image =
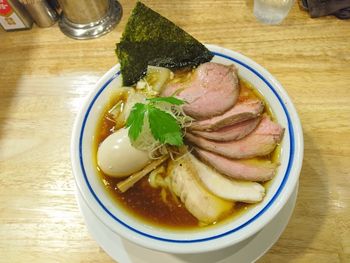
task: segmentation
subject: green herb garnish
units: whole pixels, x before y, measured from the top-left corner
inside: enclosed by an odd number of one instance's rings
[[[126,123],[126,127],[130,127],[129,132],[128,130],[128,135],[131,140],[131,141],[135,141],[139,136],[142,130],[142,129],[144,122],[144,117],[147,110],[146,105],[141,103],[136,103],[133,107],[128,118]]]
[[[123,78],[123,84],[129,86],[134,84],[146,74],[148,64],[149,65],[164,67],[172,69],[176,69],[186,67],[194,67],[200,64],[211,60],[213,55],[206,47],[186,32],[167,19],[138,1],[129,18],[120,42],[117,44],[116,51],[118,57],[121,65],[121,71]]]
[[[181,127],[177,120],[173,115],[166,111],[162,110],[156,106],[156,102],[164,102],[179,106],[185,103],[184,101],[173,97],[161,97],[148,99],[149,104],[136,103],[133,107],[127,120],[126,125],[129,129],[128,135],[132,142],[135,142],[141,134],[146,117],[148,121],[152,135],[158,141],[163,144],[167,144],[175,146],[179,146],[183,145],[183,139]]]
[[[181,128],[176,119],[170,114],[164,111],[163,111],[156,107],[149,105],[148,114],[150,128],[153,135],[155,139],[163,143],[176,146],[179,146],[183,145],[183,140],[182,135]]]
[[[182,105],[186,102],[182,100],[174,97],[154,97],[156,98],[151,98],[147,99],[148,101],[153,102],[165,102],[175,105]]]

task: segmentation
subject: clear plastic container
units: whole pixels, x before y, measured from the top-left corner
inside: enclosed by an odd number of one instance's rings
[[[281,23],[288,14],[293,5],[295,1],[296,0],[254,0],[254,14],[258,21],[259,21],[266,24],[277,24]]]

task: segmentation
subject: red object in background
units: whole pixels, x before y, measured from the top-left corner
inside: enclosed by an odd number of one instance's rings
[[[13,11],[11,7],[7,1],[8,0],[0,0],[0,15],[2,16],[6,16],[10,15]]]

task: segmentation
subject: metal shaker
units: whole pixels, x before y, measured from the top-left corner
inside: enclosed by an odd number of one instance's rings
[[[61,31],[68,36],[75,39],[86,39],[95,38],[105,34],[111,31],[121,19],[122,9],[118,1],[114,0],[58,0],[59,3],[62,9],[62,14],[59,23]]]
[[[44,0],[19,0],[29,13],[35,22],[39,27],[49,27],[53,25],[57,20],[58,16],[55,10]]]

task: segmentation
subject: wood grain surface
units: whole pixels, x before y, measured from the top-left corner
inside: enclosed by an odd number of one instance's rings
[[[57,25],[44,29],[35,27],[30,31],[0,32],[0,262],[113,262],[89,235],[77,206],[75,198],[75,186],[70,164],[70,138],[74,119],[85,97],[101,75],[118,62],[113,51],[135,1],[121,1],[125,16],[113,32],[95,40],[79,41],[68,38],[61,33]],[[258,262],[302,262],[309,263],[350,262],[350,20],[343,21],[330,17],[312,19],[295,5],[289,16],[280,26],[260,25],[252,15],[252,1],[222,1],[218,0],[188,1],[179,0],[169,1],[145,1],[146,4],[163,14],[204,43],[212,43],[240,52],[258,62],[270,71],[284,86],[292,99],[298,111],[303,125],[305,141],[305,154],[296,209],[287,228],[279,240]]]

